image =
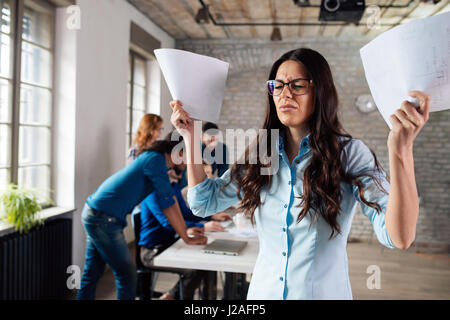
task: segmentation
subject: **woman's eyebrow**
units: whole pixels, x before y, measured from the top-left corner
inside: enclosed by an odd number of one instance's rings
[[[301,76],[289,77],[290,76],[284,77],[284,79],[288,79],[290,78],[291,80],[300,79],[308,79],[308,77],[307,76],[303,76],[299,75]],[[274,79],[277,80],[284,80],[282,79],[278,77],[279,78]]]

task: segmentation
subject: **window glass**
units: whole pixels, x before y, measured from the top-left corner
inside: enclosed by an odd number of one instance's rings
[[[47,50],[39,47],[30,43],[22,42],[22,58],[21,81],[30,84],[32,84],[43,87],[50,88],[52,79],[51,75],[52,71],[52,54]]]
[[[50,164],[50,130],[45,127],[39,127],[21,126],[19,134],[19,166],[42,164]]]
[[[32,1],[26,0],[25,4],[23,22],[23,28],[22,39],[45,48],[50,49],[52,42],[52,12],[42,7],[37,5]]]
[[[21,108],[20,113],[21,118],[20,120],[21,124],[25,124],[44,125],[49,126],[51,123],[51,90],[27,85],[21,85],[21,99],[20,104]]]

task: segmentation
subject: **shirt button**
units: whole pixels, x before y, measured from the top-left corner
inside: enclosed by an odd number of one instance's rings
[[[282,227],[284,228],[282,228],[283,232],[286,232],[286,228]]]
[[[282,256],[286,256],[286,252],[281,253],[284,255]]]
[[[282,281],[283,281],[283,277],[280,277],[279,280]]]
[[[287,208],[287,204],[284,204],[284,208]]]
[[[290,182],[289,180],[288,185],[291,185],[291,181]]]

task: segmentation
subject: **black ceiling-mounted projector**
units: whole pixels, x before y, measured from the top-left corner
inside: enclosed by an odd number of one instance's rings
[[[359,22],[363,15],[365,8],[365,0],[322,0],[321,4],[320,9],[319,21],[332,21],[355,22]]]

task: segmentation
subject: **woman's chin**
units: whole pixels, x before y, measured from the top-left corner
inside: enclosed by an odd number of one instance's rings
[[[290,117],[282,116],[284,117],[280,117],[280,121],[284,126],[289,127],[296,127],[300,126],[305,122],[301,120],[303,119],[299,119],[295,117]]]

